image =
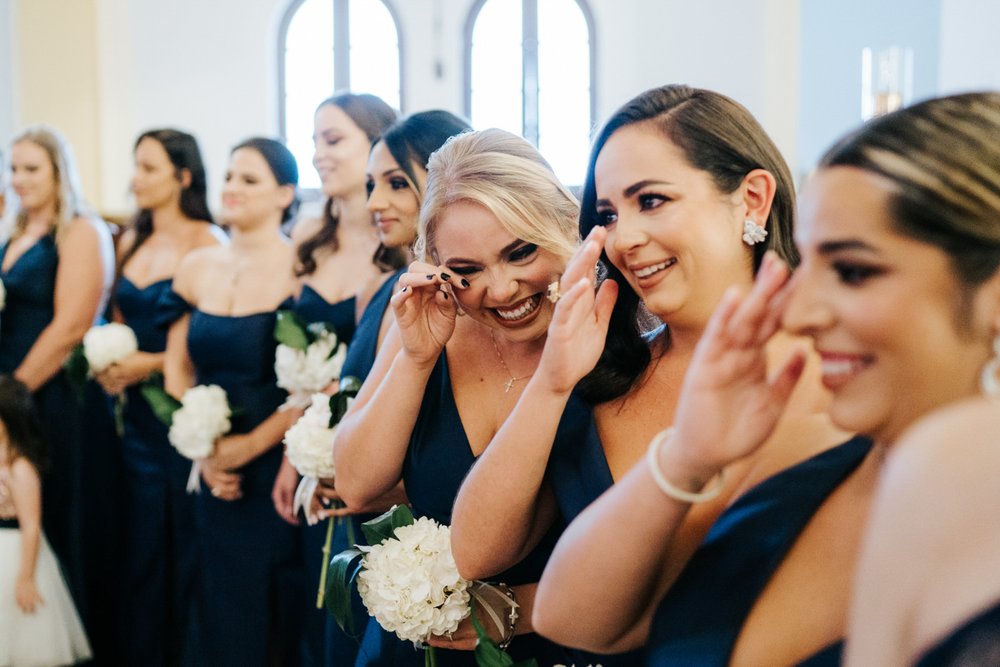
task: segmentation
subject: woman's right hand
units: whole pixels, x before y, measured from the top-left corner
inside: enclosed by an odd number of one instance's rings
[[[594,290],[595,270],[607,233],[603,227],[595,227],[570,261],[559,281],[560,296],[556,305],[536,377],[541,378],[554,393],[568,393],[588,373],[595,367],[604,349],[610,317],[618,294],[618,284],[611,280],[605,280],[598,290]]]
[[[22,577],[17,580],[15,590],[15,595],[16,601],[21,610],[26,614],[33,614],[36,610],[36,608],[44,604],[44,600],[38,592],[34,578]]]
[[[462,287],[461,280],[449,274],[446,268],[417,261],[411,264],[407,273],[403,274],[398,282],[399,289],[391,300],[402,344],[402,351],[413,361],[421,365],[434,364],[454,331],[457,312],[457,307],[451,288]]]
[[[769,438],[777,424],[805,365],[806,350],[798,350],[773,374],[768,374],[766,344],[781,326],[781,317],[786,299],[789,268],[770,251],[765,257],[752,290],[743,296],[734,287],[723,297],[697,346],[684,380],[676,411],[674,436],[660,451],[660,465],[679,479],[688,480],[690,485],[698,486],[727,465],[751,454]]]
[[[207,486],[210,493],[221,500],[230,501],[236,500],[242,497],[241,481],[242,475],[216,467],[210,457],[199,462],[201,475]]]

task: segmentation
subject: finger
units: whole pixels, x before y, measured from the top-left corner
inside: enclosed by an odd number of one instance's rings
[[[618,284],[613,280],[609,280],[604,281],[598,290],[595,300],[595,304],[594,308],[597,319],[597,323],[602,333],[606,334],[609,326],[610,318],[616,302],[618,293]]]
[[[570,286],[583,278],[593,281],[596,263],[600,255],[603,245],[589,235],[587,240],[570,260],[563,275],[561,285]]]
[[[731,319],[742,300],[741,289],[735,285],[727,289],[711,317],[703,335],[697,346],[710,356],[729,348],[726,332]]]
[[[559,328],[564,328],[571,327],[579,317],[577,308],[584,300],[585,295],[589,292],[592,292],[586,279],[581,278],[561,296],[554,313],[553,320]]]
[[[753,287],[733,317],[728,327],[732,345],[743,346],[754,344],[758,341],[758,332],[768,313],[768,306],[771,299],[780,289],[787,278],[787,266],[770,251],[766,256]]]
[[[797,347],[769,381],[771,392],[771,405],[779,407],[783,410],[804,370],[807,360],[807,350]]]

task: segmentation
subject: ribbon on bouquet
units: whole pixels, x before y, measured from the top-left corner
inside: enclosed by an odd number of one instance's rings
[[[512,619],[518,618],[515,610],[520,607],[516,602],[505,594],[497,587],[483,581],[475,581],[469,589],[469,593],[475,601],[487,614],[496,627],[500,637],[504,636],[507,630],[502,617],[494,608],[494,604],[498,601],[507,607],[505,614]]]
[[[279,408],[279,411],[285,411],[291,409],[297,409],[304,410],[310,406],[314,391],[293,391],[288,394],[287,398]]]
[[[300,509],[304,509],[305,518],[309,526],[315,525],[319,522],[319,518],[311,512],[312,500],[319,486],[319,480],[313,477],[305,476],[300,481],[295,492],[293,499],[293,514],[297,514]]]
[[[186,492],[189,494],[200,493],[201,487],[200,483],[201,469],[201,460],[193,460],[186,486]]]

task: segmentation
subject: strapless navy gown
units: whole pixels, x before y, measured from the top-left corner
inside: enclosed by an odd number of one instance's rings
[[[303,525],[301,533],[303,539],[307,592],[303,599],[305,606],[305,644],[302,664],[306,667],[353,665],[359,641],[342,632],[326,610],[316,608],[314,591],[319,584],[322,565],[322,552],[328,524],[324,521],[314,526]],[[294,308],[295,312],[307,323],[325,322],[333,327],[341,343],[350,344],[355,333],[356,298],[352,297],[332,304],[327,301],[309,285],[304,285]],[[347,519],[336,522],[331,542],[331,554],[336,554],[350,547],[348,540]],[[354,533],[360,536],[360,528]]]
[[[203,489],[194,499],[200,563],[198,606],[199,639],[202,664],[242,666],[263,665],[276,658],[288,665],[300,665],[303,624],[304,577],[299,529],[284,522],[274,510],[271,494],[283,453],[277,445],[236,471],[242,476],[242,498],[235,501],[219,500]],[[239,316],[220,316],[195,309],[191,311],[187,342],[189,354],[196,370],[196,383],[222,386],[234,411],[231,434],[247,433],[271,415],[285,401],[286,393],[277,387],[273,368],[276,343],[274,339],[275,311]],[[177,293],[168,292],[159,303],[161,314],[178,313],[190,308]]]
[[[158,420],[141,394],[139,384],[126,389],[122,443],[126,472],[125,563],[121,576],[124,588],[121,641],[123,663],[139,665],[196,664],[194,658],[197,654],[192,624],[192,603],[196,589],[197,555],[193,498],[184,491],[191,463],[175,451],[167,439],[167,426]],[[164,279],[140,288],[123,275],[116,284],[115,299],[125,323],[135,332],[141,352],[162,353],[166,346],[166,328],[158,325],[157,303],[171,288],[171,279]]]
[[[95,665],[116,663],[119,609],[118,583],[121,565],[121,494],[122,463],[111,414],[110,400],[93,380],[85,384],[81,401],[75,394],[61,371],[33,393],[48,443],[49,466],[42,479],[42,527],[61,565],[92,645]],[[0,373],[14,373],[54,315],[54,296],[59,256],[53,235],[41,238],[0,275],[6,290],[6,305],[0,315]],[[0,250],[0,263],[7,254],[7,243]]]

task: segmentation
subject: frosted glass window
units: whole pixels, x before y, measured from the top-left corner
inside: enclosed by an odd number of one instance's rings
[[[282,135],[297,160],[300,174],[300,187],[314,189],[321,185],[312,165],[313,143],[313,115],[318,104],[336,91],[347,90],[376,94],[396,109],[401,108],[401,87],[399,35],[394,17],[382,0],[302,0],[292,3],[285,18],[282,37],[283,57],[279,86],[282,100],[281,113]],[[336,24],[346,20],[347,30]]]
[[[564,183],[579,186],[584,179],[593,123],[594,96],[592,71],[593,47],[589,14],[580,0],[482,0],[472,8],[471,28],[467,34],[467,77],[466,110],[475,128],[498,127],[520,134],[536,145]]]

